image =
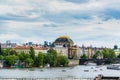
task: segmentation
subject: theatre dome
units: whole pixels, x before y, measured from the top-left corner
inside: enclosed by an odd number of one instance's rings
[[[69,47],[73,45],[74,43],[72,39],[68,36],[61,36],[55,40],[54,45],[58,46]]]

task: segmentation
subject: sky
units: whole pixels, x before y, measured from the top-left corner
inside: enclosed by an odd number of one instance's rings
[[[79,45],[80,47],[83,43],[86,46],[90,46],[90,45],[98,47],[113,47],[116,43],[119,47],[120,43],[120,0],[0,0],[0,42],[4,43],[6,40],[10,40],[11,42],[15,42],[19,44],[32,41],[32,42],[37,43],[44,43],[44,41],[53,42],[54,42],[54,40],[60,36],[69,36],[73,40],[75,45]]]

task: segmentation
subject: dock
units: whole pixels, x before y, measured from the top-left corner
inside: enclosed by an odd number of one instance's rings
[[[107,76],[99,75],[93,80],[120,80],[120,77],[111,76]]]

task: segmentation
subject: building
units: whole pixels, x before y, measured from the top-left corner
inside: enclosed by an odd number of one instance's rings
[[[29,53],[30,49],[30,47],[34,47],[33,48],[35,52],[35,55],[38,55],[40,53],[38,52],[47,53],[47,50],[49,49],[38,46],[16,46],[14,49],[15,51],[19,53],[24,52],[25,53]]]
[[[13,48],[17,46],[17,44],[15,43],[11,43],[11,41],[9,40],[7,41],[5,42],[7,43],[1,43],[1,48]]]
[[[117,45],[114,45],[114,49],[113,49],[115,53],[116,56],[120,55],[120,47],[119,49]]]
[[[70,59],[79,59],[79,55],[78,57],[80,50],[79,52],[79,47],[73,44],[75,43],[73,41],[70,37],[66,36],[61,36],[57,38],[53,43],[53,49],[54,49],[59,53],[62,55],[66,56]]]
[[[81,51],[81,55],[86,54],[90,60],[94,54],[96,54],[97,51],[102,51],[103,50],[102,46],[101,48],[95,47],[90,46],[86,47],[83,45],[82,44]]]

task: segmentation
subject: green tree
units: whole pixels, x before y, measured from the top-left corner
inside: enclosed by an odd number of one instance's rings
[[[120,54],[116,57],[119,58],[120,58]]]
[[[108,48],[106,48],[102,50],[103,58],[106,58],[107,60],[108,65],[109,63],[113,63],[116,62],[112,59],[116,58],[116,56],[113,50]]]
[[[4,56],[0,55],[0,60],[3,60],[4,58]]]
[[[2,49],[2,54],[3,56],[7,56],[10,55],[11,48],[6,48],[8,49]]]
[[[22,52],[18,55],[20,60],[20,61],[24,62],[24,60],[27,60],[25,59],[30,58],[30,55],[26,53]]]
[[[104,49],[103,49],[101,53],[102,53],[104,58],[107,58],[111,59],[116,58],[115,52],[111,49],[107,48],[106,48]]]
[[[99,55],[100,56],[103,57],[103,54],[99,51],[97,51],[92,57],[93,59],[97,59]]]
[[[10,55],[16,55],[16,57],[18,53],[14,50],[12,48],[9,52]]]
[[[25,60],[25,66],[28,67],[32,67],[32,66],[34,63],[33,59],[29,58],[28,58],[26,59]]]
[[[18,60],[18,56],[12,55],[7,56],[5,57],[5,61],[8,66],[10,66],[15,65],[13,64],[17,61],[15,60]]]
[[[0,55],[2,55],[2,51],[1,44],[0,42]]]
[[[35,64],[37,67],[42,66],[43,66],[44,62],[44,54],[40,52],[39,52],[38,56],[36,58]]]
[[[65,56],[61,56],[63,55],[57,57],[57,66],[65,66],[63,67],[68,66],[69,61],[67,57]]]
[[[56,66],[57,62],[57,52],[53,49],[49,49],[46,55],[45,56],[45,62],[46,64],[49,63],[51,67],[52,65],[53,67]]]
[[[30,47],[30,51],[29,52],[30,56],[34,61],[35,59],[35,52],[33,47]]]
[[[84,59],[88,58],[86,54],[84,54],[79,58],[84,58]]]

